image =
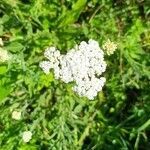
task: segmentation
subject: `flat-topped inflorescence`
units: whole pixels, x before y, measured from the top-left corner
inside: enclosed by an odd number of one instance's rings
[[[55,47],[51,47],[47,48],[44,54],[44,55],[48,60],[49,61],[44,61],[40,63],[40,66],[47,75],[50,71],[50,69],[54,69],[54,74],[56,79],[60,79],[66,83],[68,83],[74,81],[75,83],[74,87],[72,89],[76,92],[81,96],[84,96],[90,99],[94,99],[94,98],[100,90],[101,91],[103,86],[104,86],[106,79],[103,77],[101,77],[102,73],[105,72],[106,68],[106,63],[104,60],[104,53],[100,47],[97,41],[90,39],[87,44],[84,40],[78,45],[74,46],[76,47],[72,49],[65,55],[61,55],[59,51]]]

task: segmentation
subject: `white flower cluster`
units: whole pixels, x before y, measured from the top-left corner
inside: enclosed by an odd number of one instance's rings
[[[115,51],[117,48],[117,44],[115,44],[115,43],[110,41],[110,39],[108,39],[102,46],[105,51],[106,51],[107,55],[112,55]]]
[[[32,137],[32,132],[30,131],[24,131],[22,137],[23,141],[26,143],[30,141]]]
[[[5,62],[9,60],[10,58],[10,56],[7,51],[1,48],[0,49],[0,62],[4,63]]]
[[[103,87],[106,80],[104,77],[100,77],[103,72],[105,72],[106,68],[106,63],[104,60],[104,54],[102,50],[101,50],[97,41],[90,39],[87,43],[83,41],[78,45],[76,45],[74,49],[72,49],[65,55],[61,55],[59,51],[54,47],[47,48],[44,54],[44,55],[48,60],[49,61],[44,61],[40,63],[40,66],[46,74],[49,73],[50,69],[54,69],[54,74],[56,79],[60,79],[66,83],[71,82],[75,82],[75,87],[74,85],[73,90],[79,94],[81,96],[85,96],[90,99],[94,99],[98,92],[102,90],[102,86]]]
[[[13,111],[12,114],[12,118],[16,120],[20,120],[21,118],[21,112],[19,111]]]
[[[4,44],[2,38],[0,38],[0,46],[3,46]]]

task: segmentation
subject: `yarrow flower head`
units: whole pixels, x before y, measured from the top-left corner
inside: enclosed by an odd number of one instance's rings
[[[32,132],[30,131],[24,131],[22,137],[23,141],[26,143],[30,141],[32,137]]]
[[[12,118],[16,120],[20,120],[21,118],[21,112],[19,111],[13,111],[12,114]]]
[[[104,53],[100,47],[97,41],[90,39],[87,44],[84,40],[78,45],[74,46],[76,47],[72,49],[65,55],[61,55],[59,51],[60,50],[55,49],[57,48],[51,47],[45,50],[44,56],[48,59],[48,61],[44,61],[40,63],[40,66],[46,74],[49,73],[50,69],[54,69],[54,74],[56,79],[60,79],[66,83],[74,81],[75,83],[73,90],[79,94],[80,96],[84,96],[90,99],[94,99],[98,92],[102,90],[102,88],[104,85],[106,80],[105,77],[101,77],[102,73],[105,72],[106,68],[106,63],[104,60]]]
[[[0,49],[0,62],[3,62],[1,63],[8,61],[10,58],[10,56],[7,51],[2,49],[1,47]]]
[[[102,46],[105,51],[106,51],[107,55],[110,55],[114,53],[117,48],[117,44],[115,44],[115,43],[110,41],[110,39],[108,39],[104,44],[103,46]]]

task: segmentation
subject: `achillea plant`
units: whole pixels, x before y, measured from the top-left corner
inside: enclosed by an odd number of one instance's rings
[[[74,46],[76,47],[72,49],[65,55],[61,55],[59,51],[55,47],[51,47],[47,48],[44,54],[44,56],[49,60],[47,61],[41,61],[40,66],[47,75],[50,71],[50,69],[54,69],[54,74],[56,79],[60,79],[66,83],[71,82],[75,82],[75,86],[71,89],[79,94],[79,96],[84,96],[92,100],[96,96],[99,91],[101,91],[106,81],[106,78],[101,76],[103,72],[105,72],[107,64],[106,63],[104,59],[104,53],[102,49],[99,46],[98,42],[94,40],[90,39],[87,44],[84,40],[78,45]],[[109,52],[112,49],[109,45]],[[115,48],[113,46],[113,51],[114,53]]]

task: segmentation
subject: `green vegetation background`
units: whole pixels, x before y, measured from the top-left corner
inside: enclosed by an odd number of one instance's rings
[[[7,63],[0,64],[0,150],[95,150],[148,150],[150,147],[150,86],[149,82],[150,76],[150,27],[149,17],[150,15],[150,2],[143,0],[48,0],[0,0],[0,37],[4,40],[4,45],[2,48],[7,50],[13,55],[13,59]],[[61,51],[61,53],[65,53],[77,43],[83,40],[87,41],[90,38],[96,39],[102,45],[104,41],[109,38],[118,44],[118,48],[114,55],[106,58],[108,66],[105,75],[107,82],[102,92],[100,92],[94,101],[90,101],[85,98],[81,98],[71,91],[71,86],[54,79],[53,74],[45,75],[39,67],[39,62],[44,59],[43,54],[45,48],[51,45],[58,47]],[[22,142],[22,133],[26,130],[30,130],[33,134],[32,140],[26,144]],[[18,121],[12,119],[11,114],[13,110],[20,110],[22,113],[22,119]]]

